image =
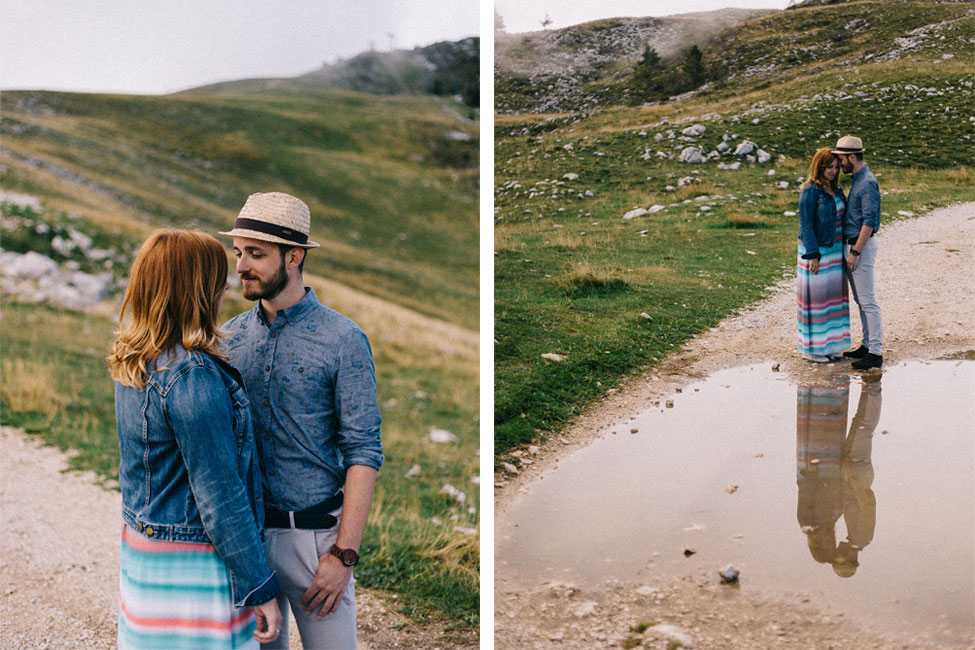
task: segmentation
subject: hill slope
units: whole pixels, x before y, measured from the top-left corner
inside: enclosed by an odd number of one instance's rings
[[[815,148],[834,145],[840,134],[862,135],[869,165],[881,181],[884,222],[975,196],[975,12],[971,3],[869,1],[804,7],[753,19],[703,49],[705,61],[726,76],[672,101],[631,106],[624,101],[557,115],[501,115],[496,118],[495,244],[496,448],[500,455],[564,424],[627,375],[656,366],[685,341],[760,297],[767,286],[794,272],[798,190]],[[848,35],[844,42],[802,58],[800,53],[836,33]],[[618,99],[629,78],[607,86]],[[561,362],[541,357],[547,353],[561,354]]]
[[[288,80],[235,93],[189,93],[156,97],[37,92],[5,92],[0,100],[3,167],[0,182],[4,188],[37,196],[54,208],[78,214],[92,235],[107,230],[131,244],[140,240],[152,226],[194,224],[213,232],[227,228],[250,192],[278,190],[293,193],[309,203],[313,217],[312,238],[324,246],[308,256],[308,270],[430,315],[474,329],[477,322],[477,127],[459,115],[454,101],[429,97],[377,97]]]

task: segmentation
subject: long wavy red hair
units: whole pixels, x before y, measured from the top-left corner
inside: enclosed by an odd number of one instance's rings
[[[825,190],[830,189],[834,190],[839,190],[839,170],[833,181],[829,181],[825,178],[824,171],[829,164],[839,157],[828,147],[824,147],[816,151],[810,164],[809,172],[807,178],[800,188],[804,188],[810,184],[815,184]]]
[[[119,326],[108,360],[112,379],[122,384],[142,389],[146,384],[150,361],[154,370],[162,353],[180,343],[184,348],[198,350],[221,357],[219,345],[222,334],[217,327],[221,293],[227,284],[228,262],[223,246],[213,236],[197,230],[168,229],[154,232],[142,246],[133,263],[119,318]],[[131,307],[131,320],[125,324],[126,311]]]

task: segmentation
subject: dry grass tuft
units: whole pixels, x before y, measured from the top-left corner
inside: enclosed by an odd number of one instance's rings
[[[595,267],[585,259],[576,263],[568,273],[557,280],[563,290],[574,291],[589,289],[615,290],[625,288],[628,284],[620,270],[615,268],[609,269]]]
[[[762,215],[755,213],[749,213],[739,210],[733,210],[728,213],[727,219],[731,227],[736,228],[747,228],[764,227],[772,225],[772,221]]]
[[[41,413],[48,416],[57,414],[61,409],[65,399],[55,391],[56,380],[54,368],[39,362],[16,359],[3,361],[3,381],[0,385],[0,392],[4,402],[11,411],[22,413]]]

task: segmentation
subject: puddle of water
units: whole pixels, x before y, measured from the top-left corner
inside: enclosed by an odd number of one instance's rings
[[[875,381],[857,375],[839,376],[828,386],[798,386],[766,367],[752,366],[722,371],[672,396],[674,408],[656,407],[566,458],[508,507],[505,518],[496,523],[496,571],[526,585],[558,579],[597,589],[606,579],[653,583],[655,579],[706,572],[718,579],[717,570],[730,563],[741,569],[741,587],[772,595],[801,593],[868,626],[896,632],[929,631],[948,642],[971,641],[975,617],[975,363],[963,360],[906,363],[887,368]],[[685,558],[686,547],[697,552]]]

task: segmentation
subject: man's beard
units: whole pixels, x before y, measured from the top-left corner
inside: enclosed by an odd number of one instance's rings
[[[852,162],[848,162],[846,163],[841,163],[840,167],[841,167],[843,172],[848,174],[852,172],[854,167]]]
[[[262,280],[255,278],[249,274],[240,276],[242,280],[247,279],[253,279],[257,281],[257,286],[250,286],[244,285],[243,290],[244,299],[253,300],[258,300],[262,299],[271,300],[281,293],[288,283],[288,279],[285,262],[282,255],[281,264],[277,272],[266,280]]]

